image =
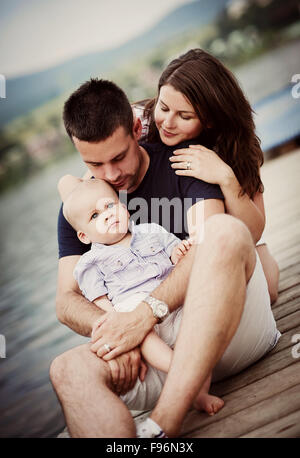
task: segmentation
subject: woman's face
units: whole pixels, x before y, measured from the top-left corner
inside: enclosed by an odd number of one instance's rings
[[[167,145],[172,146],[177,144],[183,141],[195,138],[202,132],[203,127],[192,105],[182,93],[176,90],[170,85],[165,85],[161,87],[159,96],[154,113],[155,122],[162,142]]]

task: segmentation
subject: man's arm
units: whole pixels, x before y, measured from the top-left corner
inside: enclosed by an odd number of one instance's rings
[[[73,276],[73,270],[80,257],[76,255],[63,257],[59,260],[58,273],[57,293],[56,298],[56,310],[59,321],[66,325],[79,334],[86,336],[91,336],[92,329],[94,324],[104,313],[98,306],[90,302],[82,295],[77,283]],[[100,300],[98,304],[100,307]]]

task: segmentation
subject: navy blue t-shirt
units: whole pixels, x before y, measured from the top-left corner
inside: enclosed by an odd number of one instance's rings
[[[188,208],[201,199],[225,199],[219,186],[215,185],[190,177],[178,176],[172,168],[169,159],[175,149],[187,147],[193,141],[188,141],[174,147],[170,147],[160,143],[141,143],[149,155],[150,161],[148,169],[139,187],[133,192],[129,194],[120,192],[120,200],[126,204],[132,219],[136,224],[154,222],[164,227],[168,232],[172,232],[181,239],[188,238],[186,215]],[[75,231],[64,217],[61,206],[58,219],[58,234],[59,258],[74,255],[81,255],[90,249],[90,245],[86,245],[79,241]]]

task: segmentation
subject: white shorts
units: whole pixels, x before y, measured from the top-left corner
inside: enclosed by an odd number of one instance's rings
[[[277,343],[281,334],[277,329],[276,324],[271,308],[267,284],[258,254],[256,252],[256,265],[252,276],[247,285],[245,306],[239,326],[235,335],[218,363],[213,371],[213,381],[217,381],[223,379],[239,372],[258,360],[273,348]],[[125,395],[121,397],[130,410],[151,410],[155,405],[161,392],[164,382],[166,378],[166,374],[149,366],[144,382],[142,382],[138,379],[133,389]],[[171,314],[163,323],[155,326],[155,330],[167,344],[173,347],[177,336],[181,320],[182,308],[180,308]],[[138,298],[135,306],[143,299]]]

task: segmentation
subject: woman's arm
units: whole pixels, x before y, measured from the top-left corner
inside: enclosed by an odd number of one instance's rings
[[[260,239],[265,226],[265,216],[263,200],[263,194],[258,191],[252,201],[247,194],[240,196],[241,187],[237,179],[232,171],[223,181],[220,186],[225,198],[225,207],[227,213],[240,219],[246,224],[252,235],[255,245],[259,239]]]
[[[246,224],[250,231],[255,243],[259,240],[263,231],[265,224],[265,217],[262,193],[258,192],[252,201],[247,194],[240,196],[241,187],[231,167],[224,162],[215,152],[199,145],[194,145],[187,148],[174,151],[174,156],[170,157],[171,165],[175,170],[175,174],[194,177],[209,183],[219,185],[223,193],[225,200],[225,208],[227,213],[240,219]],[[190,170],[186,169],[186,162],[190,162]]]

